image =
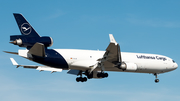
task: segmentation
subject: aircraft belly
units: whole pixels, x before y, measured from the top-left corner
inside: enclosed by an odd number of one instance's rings
[[[162,73],[166,72],[166,64],[164,62],[160,61],[155,61],[151,60],[153,61],[147,60],[146,61],[137,63],[138,68],[137,71],[137,72],[144,73]]]
[[[69,65],[69,69],[85,70],[91,69],[89,68],[94,65],[99,61],[97,61],[100,57],[101,59],[104,53],[104,51],[100,51],[86,50],[70,49],[55,49],[58,53],[62,55],[68,64]]]
[[[43,64],[58,68],[66,69],[70,68],[68,66],[68,64],[62,55],[56,51],[52,49],[47,49],[46,52],[46,56],[42,62],[43,62]]]
[[[41,64],[48,66],[57,68],[68,69],[69,67],[68,68],[68,63],[66,61],[63,56],[56,51],[52,49],[46,49],[45,52],[46,52],[46,56],[44,57],[36,56],[28,53],[28,50],[20,50],[18,51],[18,55],[26,58]]]

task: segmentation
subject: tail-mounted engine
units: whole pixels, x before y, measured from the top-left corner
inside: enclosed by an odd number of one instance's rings
[[[50,47],[53,43],[53,41],[51,37],[43,37],[39,36],[39,35],[29,23],[22,15],[23,14],[19,14],[15,13],[13,14],[14,16],[20,31],[22,35],[14,35],[10,36],[10,40],[12,44],[17,45],[20,47],[27,47],[25,48],[30,49],[34,44],[38,42],[39,43],[45,44],[44,45],[44,47]]]
[[[17,46],[22,47],[30,48],[31,47],[37,42],[44,44],[45,47],[49,47],[52,46],[53,42],[53,39],[50,37],[29,37],[22,35],[12,35],[14,36],[10,36],[10,41],[12,42],[9,42],[15,45],[19,45]]]

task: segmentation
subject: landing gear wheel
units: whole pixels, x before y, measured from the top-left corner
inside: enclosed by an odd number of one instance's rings
[[[79,77],[77,77],[76,80],[78,83],[80,81]]]
[[[86,75],[88,79],[92,79],[93,77],[93,73],[90,73],[90,75],[87,71]]]
[[[158,83],[159,82],[158,75],[157,73],[154,73],[154,75],[156,79],[155,78],[155,83]]]
[[[94,77],[88,76],[87,77],[88,79],[92,79]]]
[[[87,80],[87,78],[86,77],[82,78],[84,77],[77,77],[76,80],[78,82],[82,81],[80,82],[86,82]]]
[[[108,73],[104,73],[104,77],[108,78],[106,77],[108,77]]]
[[[108,77],[108,73],[98,73],[97,76],[99,79],[100,77],[103,78]]]
[[[103,76],[101,74],[103,73],[98,73],[97,76],[99,78]]]
[[[158,83],[159,81],[159,79],[155,79],[155,83]]]
[[[80,82],[86,82],[87,80],[87,78],[86,77],[82,78],[82,81]]]

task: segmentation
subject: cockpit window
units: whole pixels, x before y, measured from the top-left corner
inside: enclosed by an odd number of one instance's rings
[[[173,63],[175,63],[174,59],[173,61],[172,59]]]

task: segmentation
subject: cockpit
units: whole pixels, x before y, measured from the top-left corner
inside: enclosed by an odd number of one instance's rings
[[[177,63],[173,60],[172,61],[173,63]]]

